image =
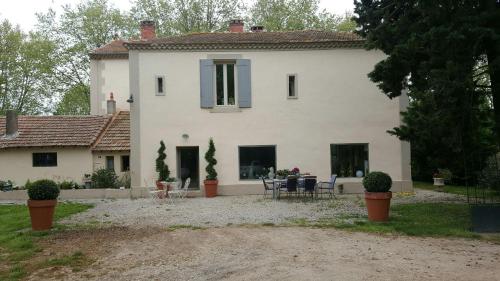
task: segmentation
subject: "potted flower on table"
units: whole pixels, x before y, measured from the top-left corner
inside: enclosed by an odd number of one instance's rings
[[[39,180],[29,184],[28,189],[28,194],[29,200],[27,201],[33,230],[47,230],[51,228],[53,224],[53,219],[55,208],[60,191],[59,188],[55,182],[51,180]]]
[[[392,185],[392,181],[391,177],[387,174],[382,172],[371,172],[365,176],[363,180],[363,185],[365,189],[365,200],[368,212],[368,219],[371,221],[387,221],[389,217],[389,213],[390,203],[392,197],[392,193],[390,190]]]

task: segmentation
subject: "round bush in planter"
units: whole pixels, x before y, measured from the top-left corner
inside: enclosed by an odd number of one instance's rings
[[[366,191],[365,194],[365,200],[368,212],[368,216],[369,220],[374,221],[388,221],[389,215],[390,201],[392,197],[392,192],[389,191],[392,185],[392,180],[388,174],[381,172],[372,172],[367,174],[363,180],[363,185]]]
[[[53,224],[53,217],[55,208],[60,191],[56,183],[51,180],[39,180],[30,184],[28,188],[28,195],[29,199],[27,203],[28,205],[33,230],[46,230],[51,228]]]

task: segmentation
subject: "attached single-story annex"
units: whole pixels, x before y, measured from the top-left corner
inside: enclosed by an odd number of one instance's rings
[[[121,111],[111,115],[87,116],[18,116],[10,113],[7,117],[0,117],[0,180],[12,180],[16,185],[23,186],[27,180],[33,180],[45,178],[52,179],[58,182],[71,180],[83,185],[84,174],[91,174],[94,170],[105,167],[115,170],[119,177],[129,170],[130,161],[129,112]]]

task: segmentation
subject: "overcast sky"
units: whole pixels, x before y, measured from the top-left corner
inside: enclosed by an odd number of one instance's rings
[[[11,22],[15,24],[19,24],[23,30],[27,31],[31,29],[36,22],[35,12],[46,12],[50,7],[55,8],[56,11],[60,11],[60,7],[62,4],[73,3],[78,3],[78,0],[4,0],[0,0],[0,19],[4,19],[6,18]],[[337,14],[342,14],[347,10],[353,11],[353,0],[321,0],[321,8],[326,8],[329,12]],[[108,0],[117,7],[123,10],[127,10],[131,6],[129,0]]]

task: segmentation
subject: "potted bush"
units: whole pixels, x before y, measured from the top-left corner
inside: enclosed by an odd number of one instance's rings
[[[217,161],[214,157],[216,149],[215,148],[214,143],[212,138],[210,138],[209,143],[209,147],[205,155],[205,159],[208,164],[205,169],[207,173],[206,178],[204,181],[205,193],[205,197],[215,197],[217,194],[217,185],[218,187],[217,173],[214,167],[217,163]]]
[[[436,186],[443,186],[445,185],[444,180],[444,176],[439,172],[437,172],[433,174],[433,185]]]
[[[167,157],[166,152],[165,154],[166,147],[163,141],[160,141],[160,147],[158,150],[158,156],[156,160],[156,172],[158,172],[158,179],[156,182],[157,187],[159,190],[163,190],[166,186],[169,179],[170,173],[169,168],[165,161]]]
[[[390,201],[392,197],[392,192],[389,191],[392,185],[392,180],[388,174],[381,172],[371,172],[365,176],[363,180],[363,185],[366,191],[365,194],[365,200],[368,212],[368,219],[372,221],[387,221],[389,216]]]
[[[53,223],[53,217],[55,208],[60,191],[56,183],[51,180],[39,180],[32,183],[28,186],[28,193],[29,199],[27,203],[29,210],[33,230],[46,230],[51,228]]]

